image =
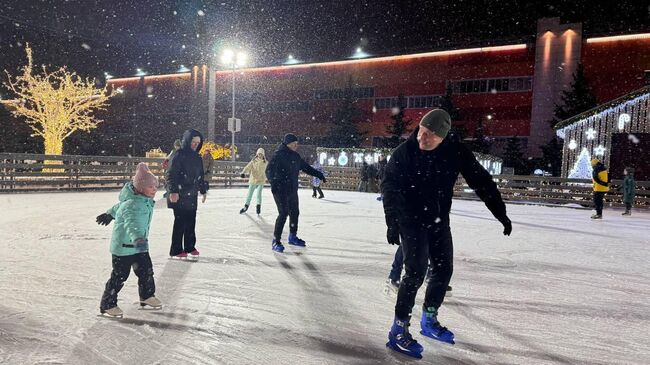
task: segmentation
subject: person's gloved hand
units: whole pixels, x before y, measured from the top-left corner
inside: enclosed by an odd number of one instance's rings
[[[392,245],[400,245],[399,229],[399,225],[393,224],[388,226],[387,231],[387,242]]]
[[[114,218],[110,215],[106,213],[104,213],[97,216],[96,219],[97,224],[106,226],[109,225]]]
[[[326,183],[326,179],[324,175],[319,179],[323,182],[321,183]]]
[[[511,234],[512,230],[512,224],[510,220],[507,216],[505,216],[499,219],[499,220],[502,224],[504,228],[503,233],[504,235],[508,236]]]
[[[240,176],[241,178],[245,178],[245,174],[243,172]]]

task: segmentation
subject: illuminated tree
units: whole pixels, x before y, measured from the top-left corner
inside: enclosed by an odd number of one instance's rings
[[[22,68],[22,74],[14,78],[5,70],[9,80],[5,85],[16,94],[17,102],[12,105],[14,115],[25,117],[27,123],[33,131],[31,137],[43,137],[45,154],[56,155],[62,155],[64,140],[76,131],[84,131],[88,132],[96,127],[101,121],[94,116],[93,111],[104,109],[113,93],[105,88],[96,88],[94,79],[88,78],[84,79],[63,67],[51,73],[43,65],[42,74],[33,74],[32,49],[27,44],[26,51],[28,64]]]

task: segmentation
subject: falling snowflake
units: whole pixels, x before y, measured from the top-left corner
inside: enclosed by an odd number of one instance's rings
[[[81,46],[83,48],[86,50],[90,50],[91,48],[88,44],[84,43],[82,43]]]

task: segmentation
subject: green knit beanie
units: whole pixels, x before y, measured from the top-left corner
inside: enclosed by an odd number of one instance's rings
[[[433,132],[438,136],[444,139],[447,135],[451,127],[451,119],[449,114],[445,110],[441,109],[434,109],[429,112],[423,116],[419,124]]]

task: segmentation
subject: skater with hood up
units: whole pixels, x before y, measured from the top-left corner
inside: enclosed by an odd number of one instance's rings
[[[152,263],[149,253],[148,237],[153,211],[155,195],[158,187],[158,178],[152,174],[145,163],[140,163],[132,180],[123,187],[119,195],[119,202],[106,212],[96,218],[97,223],[101,225],[108,225],[115,218],[115,223],[113,227],[110,249],[112,256],[112,271],[110,279],[107,281],[100,305],[100,314],[111,317],[122,317],[123,313],[117,304],[117,297],[129,275],[132,268],[138,279],[138,288],[141,306],[160,310],[162,303],[155,296],[155,287]]]
[[[600,160],[596,159],[592,159],[591,164],[593,169],[592,173],[593,189],[593,199],[595,207],[596,214],[592,215],[590,219],[602,219],[602,213],[604,202],[604,198],[605,194],[609,191],[609,180],[608,171],[605,166]]]
[[[320,186],[321,186],[322,182],[318,177],[314,176],[311,181],[312,189],[313,193],[312,196],[313,198],[317,198],[317,192],[318,194],[318,199],[320,199],[324,198],[324,195],[322,190]],[[322,166],[318,160],[316,160],[311,166],[316,170],[325,176],[326,175],[322,167]]]
[[[249,184],[248,191],[244,207],[238,212],[241,214],[245,213],[248,209],[252,199],[253,193],[256,192],[256,212],[259,216],[261,212],[262,192],[266,178],[265,172],[268,164],[265,155],[265,150],[262,148],[258,148],[255,156],[244,168],[240,176],[244,179],[246,174],[249,174]]]
[[[385,176],[381,186],[384,198],[383,202],[387,228],[387,243],[399,245],[401,241],[405,266],[405,274],[400,283],[395,308],[395,316],[389,333],[387,346],[396,351],[419,359],[424,348],[411,336],[409,329],[411,313],[418,290],[425,278],[429,261],[433,269],[426,291],[420,324],[422,335],[444,342],[454,344],[454,334],[438,322],[438,312],[444,300],[445,294],[452,275],[453,263],[453,248],[449,217],[454,187],[458,175],[462,174],[468,184],[484,202],[494,217],[500,221],[504,228],[503,235],[510,235],[512,228],[511,222],[506,214],[506,208],[491,175],[479,164],[471,151],[458,139],[453,136],[447,136],[451,126],[451,119],[448,113],[441,109],[434,109],[425,115],[409,138],[395,149],[386,167]]]
[[[187,257],[198,258],[199,252],[196,248],[196,237],[195,230],[198,195],[202,194],[202,202],[205,202],[208,185],[204,180],[203,161],[198,152],[202,148],[203,138],[201,133],[191,128],[183,133],[182,145],[170,162],[170,166],[166,173],[166,186],[168,207],[173,209],[175,219],[174,221],[170,252],[170,257],[182,259]]]
[[[290,222],[290,232],[288,238],[288,243],[293,246],[306,247],[305,241],[297,237],[299,212],[298,183],[299,172],[302,171],[309,175],[318,177],[322,182],[326,182],[325,176],[320,172],[311,167],[308,163],[304,161],[296,151],[298,147],[298,140],[296,136],[290,133],[285,135],[283,141],[275,152],[266,169],[266,176],[271,185],[272,192],[278,211],[278,216],[275,223],[274,234],[272,245],[272,250],[279,253],[284,252],[284,247],[281,241],[281,235],[288,215]]]
[[[635,191],[634,168],[628,167],[624,169],[624,176],[623,184],[619,187],[619,191],[623,190],[623,202],[625,205],[625,211],[622,215],[630,216],[632,207],[634,202]]]

